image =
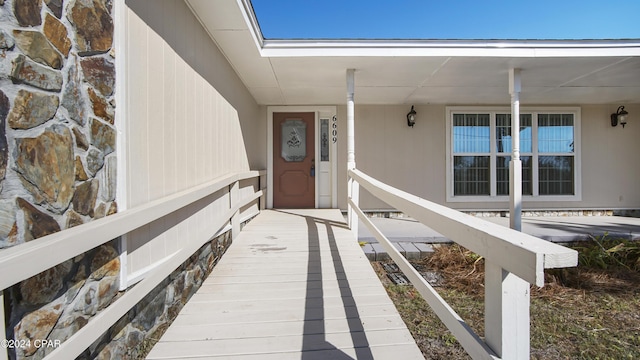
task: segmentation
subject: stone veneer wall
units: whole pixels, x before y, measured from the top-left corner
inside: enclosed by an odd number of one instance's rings
[[[0,249],[13,246],[115,213],[117,209],[116,198],[116,145],[114,88],[115,84],[113,7],[110,0],[0,0]],[[115,240],[51,268],[5,291],[7,338],[19,340],[31,340],[32,346],[9,350],[12,358],[41,358],[53,348],[35,347],[34,340],[48,339],[64,341],[88,322],[89,318],[108,305],[118,294],[120,265]]]
[[[114,127],[115,105],[114,101],[115,69],[114,65],[112,5],[109,0],[0,0],[0,248],[21,243],[96,219],[116,212],[116,132]]]
[[[18,308],[13,311],[22,315],[21,319],[15,327],[15,339],[22,340],[46,340],[51,341],[49,346],[19,348],[10,356],[17,359],[41,359],[89,322],[90,318],[113,302],[119,296],[117,277],[120,265],[116,253],[112,243],[102,246],[66,263],[61,271],[68,271],[74,277],[65,281],[67,290],[53,301],[28,313],[23,301],[18,301]],[[137,359],[146,355],[153,344],[157,341],[190,298],[200,287],[232,242],[231,231],[227,231],[204,245],[116,323],[93,344],[87,344],[87,350],[77,359],[99,359],[106,360]],[[52,275],[57,279],[62,279],[59,272]],[[21,288],[16,288],[12,291],[19,292]]]
[[[113,45],[113,6],[111,0],[0,0],[0,249],[24,243],[52,233],[110,215],[117,211],[116,196],[115,73]],[[123,294],[119,290],[120,267],[117,238],[5,290],[6,333],[8,339],[30,340],[31,346],[9,349],[11,359],[41,359],[84,326],[97,314]],[[94,343],[78,359],[133,359],[145,354],[149,345],[168,325],[198,288],[231,243],[231,234],[227,231],[203,246]],[[49,346],[36,346],[35,340],[49,340]]]
[[[86,350],[78,359],[91,359],[112,360],[144,358],[178,314],[185,304],[198,289],[220,259],[231,243],[231,231],[227,231],[203,246],[151,292],[140,302],[116,323],[112,328]]]

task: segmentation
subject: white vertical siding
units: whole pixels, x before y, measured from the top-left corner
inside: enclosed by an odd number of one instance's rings
[[[250,167],[241,125],[248,128],[254,123],[259,130],[262,119],[258,116],[260,110],[235,74],[215,75],[220,71],[233,71],[182,0],[147,1],[126,1],[126,26],[125,53],[126,75],[126,103],[123,122],[127,143],[120,156],[126,156],[126,196],[121,208],[132,208],[212,180],[232,172],[248,171]],[[174,252],[191,239],[213,236],[219,229],[209,229],[211,219],[226,213],[230,201],[228,191],[222,191],[207,199],[210,204],[198,203],[186,208],[175,214],[159,220],[128,235],[128,272],[135,275],[159,260]],[[232,99],[233,104],[220,93],[242,94]],[[258,188],[251,183],[243,192]],[[245,119],[240,119],[239,110],[245,114]],[[243,211],[247,214],[255,206]]]
[[[127,120],[125,124],[127,136],[127,146],[126,155],[128,160],[127,167],[127,181],[128,195],[126,206],[132,207],[149,201],[148,188],[146,181],[133,180],[130,175],[136,173],[146,177],[149,172],[149,165],[146,161],[148,137],[147,128],[147,107],[139,104],[146,104],[147,95],[144,90],[146,87],[148,75],[147,71],[141,71],[131,66],[131,59],[145,59],[145,64],[148,57],[147,50],[148,45],[146,35],[146,27],[143,21],[134,13],[128,12],[127,17],[127,34],[138,34],[138,36],[127,36],[126,54],[127,58],[126,65],[129,69],[127,73],[127,87],[126,91],[127,105]],[[135,199],[130,198],[135,193]]]

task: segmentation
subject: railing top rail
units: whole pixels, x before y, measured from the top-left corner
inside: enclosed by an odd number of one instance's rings
[[[548,241],[474,217],[404,192],[377,180],[356,169],[348,171],[349,176],[357,181],[372,194],[390,205],[412,217],[459,244],[499,265],[504,269],[537,286],[544,286],[544,268],[550,268],[572,267],[577,265],[577,255],[576,251]]]
[[[218,191],[234,182],[264,175],[266,171],[249,171],[229,174],[189,189],[97,220],[39,238],[35,240],[9,248],[0,250],[0,268],[11,269],[0,277],[0,289],[4,289],[98,246],[158,219],[194,202]]]

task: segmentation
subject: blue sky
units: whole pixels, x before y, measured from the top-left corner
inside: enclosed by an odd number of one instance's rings
[[[264,37],[268,39],[302,39],[306,38],[353,39],[617,39],[640,38],[640,0],[533,0],[529,1],[505,0],[368,0],[251,0]]]

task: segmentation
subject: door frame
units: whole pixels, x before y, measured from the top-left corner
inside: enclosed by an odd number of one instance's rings
[[[314,136],[316,137],[314,155],[316,159],[320,159],[320,143],[317,139],[320,132],[320,119],[329,119],[331,124],[332,118],[337,115],[335,106],[267,106],[267,201],[266,208],[273,208],[273,191],[274,187],[273,174],[273,158],[274,154],[273,149],[273,113],[298,113],[303,112],[314,113]],[[337,208],[337,142],[330,142],[329,173],[328,181],[330,182],[331,194],[330,204],[320,204],[320,197],[321,195],[319,182],[321,169],[320,161],[316,161],[315,192],[315,203],[314,208],[318,208],[322,205],[328,205],[329,208]]]

